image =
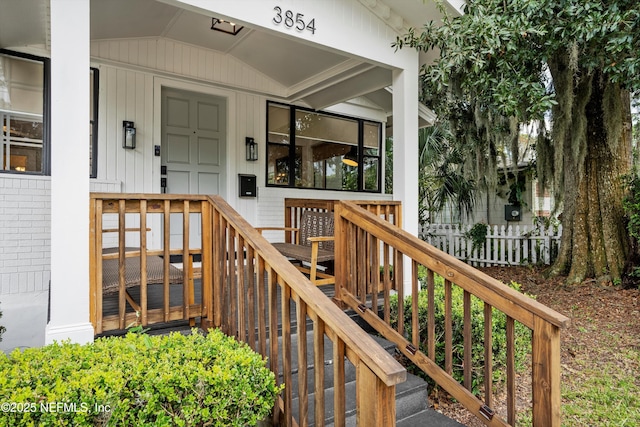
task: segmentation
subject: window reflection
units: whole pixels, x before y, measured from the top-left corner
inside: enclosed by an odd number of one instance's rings
[[[0,142],[0,151],[2,155],[0,166],[3,171],[43,173],[43,140],[44,134],[43,120],[44,66],[42,61],[0,53],[0,122],[2,126],[2,132]]]
[[[300,188],[328,189],[358,191],[379,191],[381,125],[377,123],[303,110],[277,104],[269,103],[268,108],[268,146],[267,183],[271,185],[281,185],[290,186],[293,178],[293,186]],[[295,122],[290,126],[291,108],[293,108]],[[291,158],[292,149],[295,156]]]

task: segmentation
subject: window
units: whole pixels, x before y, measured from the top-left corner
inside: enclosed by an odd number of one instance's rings
[[[2,156],[0,164],[0,172],[43,174],[49,174],[48,147],[48,87],[49,65],[48,59],[23,54],[15,53],[0,49],[0,121],[2,125],[2,133],[0,139],[0,151]]]
[[[291,106],[269,102],[267,110],[267,184],[273,186],[284,186],[288,187],[376,192],[380,192],[381,128],[380,123],[309,110]]]
[[[98,107],[99,73],[98,69],[94,68],[90,68],[90,127],[89,131],[90,139],[89,163],[90,171],[90,178],[97,178],[97,158],[98,150],[97,146],[98,142],[98,134],[97,130],[98,126]]]

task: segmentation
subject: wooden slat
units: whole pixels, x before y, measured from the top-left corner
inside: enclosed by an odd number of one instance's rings
[[[404,304],[403,267],[403,257],[401,252],[395,250],[394,257],[394,277],[395,285],[399,295],[398,300],[398,320],[397,330],[400,335],[404,335],[404,322],[400,319],[404,319]]]
[[[147,277],[147,233],[145,231],[139,233],[141,255],[140,256],[140,296],[141,318],[141,323],[144,327],[148,324],[147,313],[148,298]],[[147,229],[147,204],[145,199],[140,200],[140,227],[143,231]]]
[[[267,340],[266,331],[266,321],[267,315],[266,310],[265,291],[268,287],[265,283],[265,263],[262,257],[258,256],[257,278],[258,296],[258,328],[259,350],[261,354],[265,357],[267,356],[266,345]]]
[[[324,323],[321,319],[317,318],[314,322],[314,387],[314,400],[314,413],[315,426],[320,427],[324,427],[324,410],[325,406],[324,389],[324,373],[325,369],[324,354]]]
[[[279,376],[278,355],[278,347],[277,330],[278,326],[277,321],[277,313],[276,278],[275,272],[270,268],[267,269],[268,303],[269,331],[269,344],[270,348],[269,365],[270,369],[274,374],[277,384],[280,384]],[[273,423],[275,426],[279,419],[279,415],[278,411],[274,411],[273,416]]]
[[[390,262],[389,258],[390,256],[390,248],[387,242],[383,242],[383,267],[384,299],[383,307],[384,315],[384,319],[387,324],[390,323],[390,298],[392,287],[391,279]]]
[[[308,408],[307,357],[307,330],[306,326],[307,314],[306,303],[299,299],[296,309],[297,334],[298,340],[298,388],[299,410],[298,424],[302,427],[308,427],[309,423],[308,416]]]
[[[427,270],[427,285],[428,307],[428,328],[427,332],[428,340],[428,357],[436,361],[435,348],[436,350],[435,322],[435,287],[434,272],[431,270]]]
[[[344,361],[345,353],[345,343],[339,338],[333,342],[333,349],[334,401],[334,427],[345,427],[345,413],[346,407],[345,384],[345,365]]]
[[[452,352],[453,348],[452,329],[452,286],[450,281],[446,280],[445,279],[444,284],[445,319],[445,370],[447,374],[452,375],[453,373],[453,363]]]
[[[237,273],[237,278],[236,283],[238,299],[237,303],[238,327],[238,339],[246,342],[247,323],[246,322],[247,317],[246,302],[246,290],[244,260],[245,262],[244,247],[244,240],[242,236],[238,236],[237,257],[237,265],[236,269]]]
[[[412,322],[411,321],[412,335],[412,343],[416,349],[418,348],[420,343],[420,333],[419,318],[419,309],[418,304],[419,300],[418,295],[419,290],[418,271],[418,265],[416,261],[412,261],[412,306],[411,316]],[[400,317],[398,321],[402,321]]]
[[[238,300],[237,292],[234,288],[237,278],[236,257],[237,253],[236,238],[235,230],[232,228],[228,228],[227,247],[226,258],[227,256],[227,264],[228,282],[227,286],[229,290],[229,301],[227,317],[230,323],[229,328],[230,334],[237,338],[238,336]]]
[[[380,283],[380,247],[379,240],[375,237],[371,235],[371,261],[369,264],[369,269],[371,273],[372,290],[371,309],[378,313],[379,295],[381,290]]]
[[[247,264],[247,292],[248,314],[248,335],[247,337],[250,347],[257,352],[255,327],[256,323],[256,309],[257,309],[255,293],[255,256],[253,246],[246,246],[247,254],[246,260]],[[259,289],[258,292],[262,293]]]
[[[212,279],[213,267],[212,251],[213,245],[213,235],[212,224],[211,205],[204,202],[202,211],[201,222],[202,258],[201,260],[202,270],[201,284],[202,288],[202,300],[203,310],[205,314],[202,320],[202,326],[207,328],[212,326],[213,318],[213,283]]]
[[[119,329],[124,329],[127,324],[125,319],[126,307],[126,296],[125,273],[125,226],[125,200],[119,200],[118,205],[118,224],[120,230],[118,234],[119,274],[119,315],[120,319],[119,324]]]
[[[213,241],[213,265],[214,271],[218,273],[213,275],[213,320],[214,326],[219,328],[222,327],[222,317],[224,301],[223,283],[224,271],[223,251],[224,245],[224,233],[221,229],[221,219],[217,210],[214,210],[212,215],[213,219],[212,229],[214,230]]]
[[[515,426],[516,420],[516,391],[515,382],[516,378],[515,363],[515,327],[513,318],[507,316],[506,323],[506,372],[507,402],[507,422],[513,426]]]
[[[165,200],[163,203],[163,273],[163,306],[165,314],[164,321],[167,322],[170,320],[170,278],[168,273],[170,266],[170,204],[170,200]]]
[[[190,204],[189,200],[183,200],[183,211],[182,215],[183,223],[183,247],[182,245],[183,252],[182,256],[183,266],[186,266],[190,259],[189,249],[190,245],[190,217],[189,213]],[[184,312],[183,314],[185,319],[190,319],[189,307],[189,289],[188,285],[189,279],[189,268],[183,268],[183,302]],[[165,271],[165,278],[167,275]]]
[[[484,303],[484,308],[484,373],[484,386],[485,404],[490,407],[492,406],[493,390],[493,359],[492,336],[492,307],[488,304]]]
[[[472,389],[472,344],[471,311],[471,294],[464,290],[463,299],[463,371],[464,385],[470,392]]]
[[[96,302],[95,304],[96,320],[95,333],[98,334],[103,332],[103,294],[102,290],[103,274],[102,252],[103,240],[103,236],[101,231],[103,219],[102,210],[102,200],[96,200],[95,207],[95,247],[94,251],[95,265],[95,283],[94,281]]]
[[[291,313],[290,309],[291,291],[290,287],[281,282],[281,304],[282,326],[282,350],[283,372],[284,382],[285,386],[283,399],[284,403],[284,427],[292,427],[292,388],[293,384],[292,377],[292,362],[291,358],[292,350],[291,336],[292,332],[291,327]]]

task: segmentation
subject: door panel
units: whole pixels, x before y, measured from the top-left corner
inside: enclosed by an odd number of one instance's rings
[[[190,143],[188,135],[168,134],[167,139],[166,159],[165,164],[171,164],[174,168],[176,163],[179,163],[187,165],[190,163]]]
[[[198,150],[198,157],[197,161],[199,165],[212,166],[220,166],[220,141],[217,139],[200,137],[197,142]]]
[[[224,184],[226,140],[226,99],[192,92],[169,89],[163,89],[162,94],[163,102],[162,121],[162,163],[167,169],[167,193],[180,194],[220,194]],[[182,214],[171,214],[171,231],[170,242],[172,248],[182,248]],[[190,248],[197,248],[201,247],[200,226],[200,214],[190,214]]]

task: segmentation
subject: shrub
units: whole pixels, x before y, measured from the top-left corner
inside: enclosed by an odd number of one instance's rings
[[[0,355],[0,402],[11,402],[16,412],[0,411],[0,425],[23,426],[33,425],[44,426],[48,425],[91,426],[98,425],[121,426],[243,426],[254,425],[269,414],[281,388],[276,386],[274,374],[266,368],[264,359],[247,346],[213,329],[205,336],[195,330],[190,336],[174,333],[168,336],[152,336],[130,333],[126,337],[97,339],[93,344],[82,345],[67,343],[50,345],[21,352],[17,349],[8,357]]]
[[[471,297],[472,364],[472,392],[479,393],[479,387],[483,382],[484,352],[484,303],[477,298]],[[453,284],[452,289],[452,344],[453,376],[459,383],[463,381],[464,342],[463,335],[464,322],[463,289]],[[501,381],[504,377],[502,367],[506,366],[506,315],[493,308],[492,317],[492,344],[494,375],[493,381]],[[445,305],[443,279],[436,275],[436,283],[434,299],[435,309],[436,363],[443,369],[445,365]],[[427,355],[428,341],[428,294],[426,289],[420,289],[418,298],[420,350]],[[528,328],[516,321],[515,326],[516,336],[515,348],[516,356],[516,366],[521,369],[527,356],[531,349],[531,334]],[[404,329],[407,336],[412,336],[411,313],[411,296],[405,298]],[[391,321],[393,327],[397,327],[397,296],[393,296],[391,300]],[[422,371],[410,365],[409,369],[433,383]],[[512,281],[510,287],[520,291],[520,285]],[[425,273],[422,267],[419,276],[424,278]]]

